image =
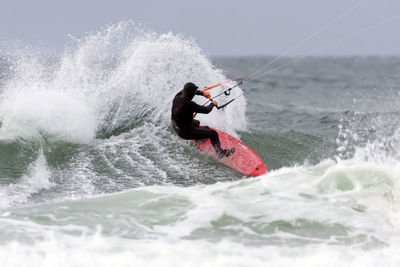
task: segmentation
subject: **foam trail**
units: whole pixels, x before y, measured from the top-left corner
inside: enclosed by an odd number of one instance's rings
[[[20,133],[29,128],[46,135],[54,136],[58,139],[81,143],[89,143],[97,134],[106,133],[112,134],[115,129],[129,129],[136,123],[143,120],[167,126],[170,124],[170,105],[173,97],[187,81],[192,81],[203,87],[226,79],[222,72],[214,67],[198,46],[191,40],[184,39],[171,33],[159,35],[136,27],[130,22],[124,22],[104,28],[101,32],[76,40],[65,50],[60,59],[49,65],[34,54],[26,58],[26,52],[18,55],[13,65],[14,74],[5,84],[0,99],[0,113],[4,118],[5,129]],[[246,127],[245,112],[245,102],[244,97],[225,111],[214,111],[212,115],[201,118],[206,123],[232,132]],[[241,93],[239,88],[233,95]]]

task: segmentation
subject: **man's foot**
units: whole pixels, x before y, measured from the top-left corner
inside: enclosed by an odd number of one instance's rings
[[[228,157],[234,154],[235,152],[235,148],[230,148],[232,149],[227,149],[227,152],[226,157]]]
[[[225,149],[218,153],[218,158],[221,159],[224,157],[228,157],[232,155],[233,153],[234,155],[235,149],[236,148],[233,148],[229,149]]]

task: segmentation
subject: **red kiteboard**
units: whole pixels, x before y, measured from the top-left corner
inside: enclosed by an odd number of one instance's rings
[[[267,169],[264,163],[261,159],[256,153],[243,143],[237,139],[219,130],[210,128],[218,132],[219,138],[223,149],[235,148],[235,153],[228,157],[218,158],[209,138],[203,142],[203,140],[193,140],[196,146],[203,152],[207,155],[228,166],[246,175],[251,176],[258,176],[266,173]]]

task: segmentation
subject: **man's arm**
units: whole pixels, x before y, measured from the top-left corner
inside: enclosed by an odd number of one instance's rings
[[[211,96],[209,92],[200,90],[196,90],[195,95],[200,95],[205,97],[206,98],[211,99]]]
[[[202,90],[196,90],[195,95],[199,95],[203,96],[204,95]]]
[[[214,106],[215,106],[214,103],[210,103],[209,105],[205,106],[201,106],[196,103],[192,101],[190,103],[192,111],[196,113],[201,113],[206,114],[210,113]]]

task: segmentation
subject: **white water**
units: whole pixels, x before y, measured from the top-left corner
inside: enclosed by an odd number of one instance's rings
[[[396,182],[400,173],[400,166],[383,166],[346,161],[336,163],[328,161],[315,166],[287,168],[272,172],[265,176],[240,181],[197,186],[186,188],[171,186],[152,186],[86,200],[49,204],[45,204],[8,209],[0,216],[2,236],[14,236],[15,241],[1,246],[0,257],[5,260],[6,266],[23,266],[28,262],[33,266],[127,266],[133,264],[144,266],[249,266],[285,266],[289,265],[318,266],[397,266],[400,260],[395,252],[399,249],[398,226],[398,186]]]

